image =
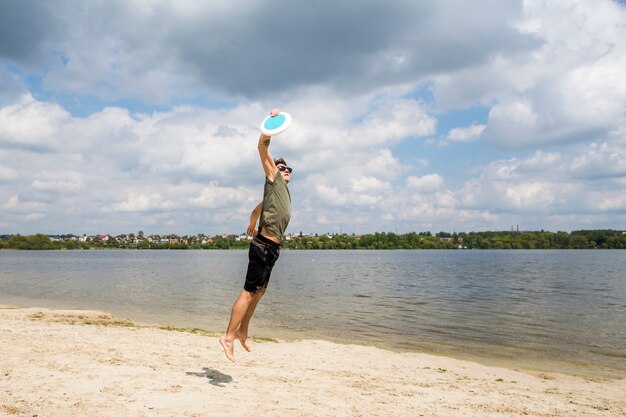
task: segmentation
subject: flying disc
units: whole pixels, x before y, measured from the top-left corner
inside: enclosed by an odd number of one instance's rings
[[[267,136],[272,136],[277,135],[285,131],[289,126],[291,122],[291,117],[287,112],[282,112],[277,115],[272,117],[271,115],[266,117],[261,124],[260,128],[262,133]]]

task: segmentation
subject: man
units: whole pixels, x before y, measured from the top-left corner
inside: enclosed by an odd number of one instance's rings
[[[265,176],[265,182],[263,200],[252,212],[247,232],[248,236],[254,236],[249,249],[249,261],[244,288],[232,307],[230,321],[225,335],[220,336],[219,340],[228,359],[235,363],[234,348],[234,340],[238,339],[244,348],[250,353],[250,347],[247,341],[249,323],[257,305],[266,290],[272,269],[279,256],[281,243],[284,238],[284,233],[291,217],[291,198],[287,185],[290,180],[292,170],[283,159],[274,160],[269,150],[271,137],[261,134],[258,144],[258,149]],[[281,112],[275,108],[270,114],[273,118]],[[256,228],[257,220],[259,225],[258,234]]]

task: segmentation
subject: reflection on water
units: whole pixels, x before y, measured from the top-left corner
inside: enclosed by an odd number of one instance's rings
[[[501,360],[544,369],[626,373],[626,251],[283,251],[272,276],[268,292],[259,306],[252,324],[254,335],[283,338],[323,338],[343,342],[369,344],[396,349],[425,350],[494,362]],[[232,303],[242,288],[247,259],[247,251],[76,251],[32,252],[0,251],[0,303],[7,303],[65,308],[101,309],[137,320],[200,327],[213,331],[224,331]]]

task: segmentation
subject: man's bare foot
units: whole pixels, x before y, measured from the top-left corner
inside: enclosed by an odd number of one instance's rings
[[[225,335],[223,335],[219,337],[219,341],[224,350],[225,353],[227,357],[230,361],[234,363],[236,362],[234,354],[234,347],[233,342],[232,340],[228,340]]]
[[[236,334],[236,338],[240,341],[241,345],[243,346],[246,351],[251,352],[253,352],[252,351],[247,341],[247,335],[237,332]]]

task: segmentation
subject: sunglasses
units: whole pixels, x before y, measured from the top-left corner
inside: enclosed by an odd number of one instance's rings
[[[287,171],[291,174],[293,170],[291,167],[287,167],[283,165],[281,165],[277,167],[281,172],[286,170]]]

